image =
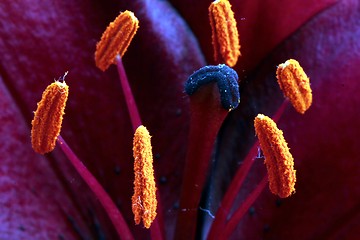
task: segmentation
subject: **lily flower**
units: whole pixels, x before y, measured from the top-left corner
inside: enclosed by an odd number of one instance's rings
[[[211,1],[169,0],[142,0],[120,1],[42,1],[0,2],[1,23],[0,36],[1,67],[0,72],[1,135],[0,196],[0,239],[120,239],[119,235],[100,201],[58,146],[50,154],[40,155],[32,150],[30,135],[32,118],[42,92],[54,79],[68,71],[66,82],[69,86],[69,95],[61,131],[61,135],[117,206],[135,239],[150,239],[150,231],[140,225],[135,225],[131,205],[134,179],[132,149],[133,130],[116,67],[111,66],[104,73],[96,67],[94,59],[95,47],[107,25],[123,10],[133,11],[139,20],[139,29],[122,60],[142,122],[149,129],[154,157],[154,172],[161,205],[161,231],[166,239],[182,238],[176,230],[178,215],[183,211],[197,211],[196,238],[210,238],[211,226],[230,183],[246,158],[255,142],[254,119],[259,112],[273,117],[285,101],[276,79],[276,67],[290,58],[297,59],[310,78],[313,95],[313,105],[302,115],[290,106],[286,106],[277,124],[283,131],[294,159],[297,178],[295,193],[285,200],[273,195],[267,187],[262,190],[231,233],[230,239],[354,239],[358,234],[360,187],[360,169],[357,153],[360,131],[358,106],[360,101],[358,96],[360,71],[356,66],[360,61],[359,3],[354,0],[312,0],[287,2],[251,0],[231,1],[240,37],[241,55],[234,68],[238,75],[241,100],[238,107],[227,114],[211,151],[209,171],[203,173],[206,181],[199,207],[195,209],[182,209],[179,204],[183,179],[195,177],[184,175],[185,160],[190,141],[188,137],[191,128],[189,96],[184,93],[185,80],[198,69],[214,62],[208,11]],[[266,174],[262,153],[258,151],[260,159],[255,159],[237,196],[233,211],[245,201]]]

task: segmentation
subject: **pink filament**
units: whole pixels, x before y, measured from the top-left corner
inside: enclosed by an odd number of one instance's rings
[[[107,213],[116,230],[118,234],[121,239],[130,240],[134,239],[121,213],[118,209],[113,201],[93,175],[87,169],[59,134],[57,141],[60,147],[71,163],[82,178],[90,188],[102,205]]]

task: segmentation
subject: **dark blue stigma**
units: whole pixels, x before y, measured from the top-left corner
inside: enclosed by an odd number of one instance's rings
[[[236,108],[240,101],[240,97],[238,80],[238,76],[235,70],[224,64],[222,64],[215,66],[210,65],[201,68],[190,76],[185,84],[185,92],[190,96],[193,94],[202,86],[212,82],[217,82],[218,89],[219,89],[222,107],[230,111]]]

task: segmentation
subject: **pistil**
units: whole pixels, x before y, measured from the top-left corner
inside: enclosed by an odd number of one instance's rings
[[[189,77],[184,90],[190,95],[190,105],[191,117],[189,139],[180,202],[180,209],[175,236],[176,239],[194,239],[196,228],[197,215],[201,194],[203,190],[208,171],[209,163],[215,140],[218,132],[223,122],[229,111],[237,107],[240,100],[237,72],[227,66],[222,64],[217,66],[207,66],[199,70]]]

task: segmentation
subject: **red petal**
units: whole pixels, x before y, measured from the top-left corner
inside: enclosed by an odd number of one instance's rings
[[[187,100],[183,93],[183,84],[188,76],[204,63],[196,41],[175,11],[166,2],[158,1],[146,6],[147,1],[137,1],[121,8],[113,4],[84,3],[59,1],[48,3],[41,2],[4,3],[0,4],[0,14],[5,25],[0,29],[1,68],[1,75],[15,100],[13,110],[19,108],[25,117],[25,121],[18,115],[22,137],[30,135],[29,127],[34,109],[43,89],[52,81],[69,69],[69,74],[66,80],[71,89],[62,131],[62,135],[87,166],[109,192],[127,219],[130,225],[134,227],[130,199],[132,194],[133,164],[131,149],[132,135],[129,119],[115,68],[103,73],[95,67],[94,58],[95,46],[107,24],[114,19],[120,10],[133,10],[140,20],[140,29],[124,58],[124,62],[143,120],[153,136],[154,152],[161,157],[155,163],[157,176],[167,178],[167,184],[159,186],[165,206],[166,220],[175,221],[176,211],[172,208],[179,196],[179,191],[172,191],[179,188],[187,138],[188,122]],[[71,202],[61,202],[75,214],[79,212],[88,214],[88,208],[95,208],[97,202],[88,205],[82,204],[83,196],[92,197],[86,193],[86,188],[75,173],[68,174],[60,170],[57,177],[66,176],[75,177],[81,186],[69,185],[70,189],[76,193],[73,197],[80,198],[78,207]],[[32,215],[30,219],[36,223],[49,222],[49,226],[36,227],[37,234],[48,234],[50,226],[69,224],[69,220],[58,217]],[[27,170],[21,178],[9,175],[22,191],[33,184],[33,178],[45,181]],[[99,226],[105,235],[109,234],[100,211],[95,211],[94,216],[84,219],[77,219],[73,225],[84,227],[84,222],[99,218]],[[40,162],[31,160],[40,156],[32,155],[32,150],[28,142],[23,146],[24,169]],[[30,202],[35,210],[41,208],[47,200],[51,203],[52,199],[47,199]],[[37,166],[46,174],[50,174],[52,170],[51,165]],[[65,198],[69,194],[56,187],[49,187]],[[14,152],[4,149],[2,154],[11,160]],[[7,195],[16,190],[6,188],[1,193]],[[64,236],[67,232],[73,233],[73,226],[66,226]],[[17,134],[11,131],[2,137],[6,139]],[[37,238],[33,233],[28,232],[27,238]],[[16,220],[12,218],[3,221],[10,224]],[[54,210],[62,213],[60,207],[55,205]],[[141,227],[136,227],[136,232],[141,235]],[[13,236],[14,232],[9,228],[8,236]],[[50,177],[46,177],[47,181],[58,181]],[[49,164],[44,158],[40,157],[44,164]],[[39,186],[39,194],[46,194],[42,190]],[[9,212],[13,211],[12,205],[8,207]],[[22,207],[28,207],[28,203],[24,203]],[[59,155],[53,155],[57,160]]]
[[[283,131],[294,156],[297,173],[296,194],[280,202],[266,190],[254,206],[255,212],[242,220],[237,231],[233,236],[236,240],[240,236],[253,239],[354,239],[359,235],[358,223],[360,219],[359,201],[360,197],[360,164],[356,157],[359,144],[360,124],[356,119],[360,119],[360,113],[356,107],[360,105],[360,98],[356,97],[360,89],[358,82],[360,71],[357,66],[360,62],[359,54],[360,46],[357,40],[360,36],[359,31],[359,7],[357,1],[345,1],[335,5],[317,16],[281,45],[256,71],[248,80],[251,84],[244,84],[244,101],[231,121],[237,121],[246,114],[250,114],[249,122],[258,111],[271,115],[283,94],[276,90],[275,66],[291,57],[297,59],[310,77],[314,97],[313,104],[305,115],[301,115],[289,106],[278,125]],[[253,177],[264,167],[261,163],[254,168],[246,189],[250,190],[259,181]],[[254,135],[250,131],[238,136],[239,141],[246,141]],[[246,99],[256,94],[258,98]],[[240,160],[243,153],[237,151]],[[245,197],[247,193],[243,192],[241,198]],[[228,132],[235,127],[229,127]],[[241,144],[241,149],[246,148]]]
[[[0,177],[0,200],[1,204],[0,223],[0,239],[53,239],[62,238],[66,239],[89,238],[92,232],[83,220],[87,219],[90,223],[97,220],[92,217],[88,217],[89,214],[88,209],[95,209],[91,211],[95,214],[97,204],[93,201],[86,201],[81,208],[78,201],[91,197],[91,196],[79,179],[72,177],[71,181],[72,189],[76,191],[82,191],[84,195],[74,197],[73,193],[69,186],[70,179],[61,175],[60,171],[68,168],[68,175],[74,174],[63,158],[53,159],[47,159],[34,152],[31,147],[28,123],[26,123],[4,82],[1,77],[0,93],[1,99],[1,107],[2,111],[0,116],[1,128],[1,139],[0,150],[1,154]],[[64,166],[57,166],[61,164]]]

